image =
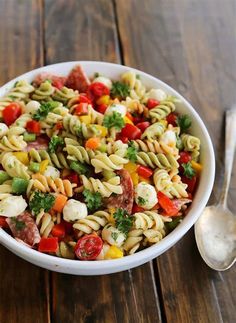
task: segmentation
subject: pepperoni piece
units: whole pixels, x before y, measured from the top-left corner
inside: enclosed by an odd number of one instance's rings
[[[74,67],[70,73],[67,78],[66,85],[69,88],[71,88],[80,92],[86,92],[91,82],[90,81],[88,78],[80,65],[78,65]]]
[[[133,184],[132,180],[128,171],[124,169],[117,171],[117,173],[120,177],[121,179],[120,184],[122,188],[123,192],[123,193],[118,195],[109,197],[107,200],[107,207],[125,209],[130,215],[132,212],[133,203],[134,199]]]
[[[30,213],[26,212],[24,212],[18,216],[14,218],[7,218],[6,220],[14,237],[15,238],[19,239],[25,243],[30,246],[32,246],[40,242],[41,239],[39,231],[35,222]]]
[[[67,78],[62,76],[58,76],[45,72],[44,72],[36,76],[33,82],[33,86],[38,86],[43,82],[46,80],[50,80],[51,81],[53,86],[57,87],[58,89],[62,88],[65,84]]]
[[[43,136],[38,136],[36,140],[37,141],[31,142],[28,143],[26,148],[24,149],[27,151],[29,151],[34,148],[34,149],[39,150],[44,150],[48,148],[49,138],[47,136],[41,135]]]

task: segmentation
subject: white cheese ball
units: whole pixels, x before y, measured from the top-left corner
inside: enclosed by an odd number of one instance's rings
[[[163,90],[159,89],[151,89],[148,94],[148,98],[154,99],[160,101],[162,101],[166,99],[167,97],[167,95]]]
[[[34,114],[40,107],[40,103],[37,101],[33,100],[31,101],[30,101],[26,104],[25,109],[25,113]]]
[[[155,188],[151,185],[144,182],[141,182],[136,186],[135,191],[135,200],[136,204],[147,210],[149,210],[153,208],[156,204],[158,202],[157,195]]]
[[[112,88],[112,81],[108,78],[103,76],[100,76],[96,77],[93,81],[93,83],[98,82],[104,84],[106,86],[110,89]]]
[[[167,145],[171,147],[175,147],[176,145],[176,141],[177,141],[175,132],[171,130],[167,130],[167,131],[163,133],[159,140],[161,142],[162,142]]]
[[[7,125],[3,123],[0,123],[0,138],[7,134],[8,130],[9,129]]]
[[[113,112],[117,112],[121,114],[122,118],[123,117],[126,115],[127,111],[127,110],[126,106],[125,106],[121,104],[113,104],[111,105],[107,108],[105,113],[106,115],[108,114],[112,114]]]
[[[15,217],[19,215],[23,212],[24,212],[27,207],[27,204],[25,200],[22,196],[9,196],[0,202],[0,215],[8,217]]]
[[[69,199],[71,200],[68,200],[63,209],[63,216],[64,220],[70,222],[78,220],[85,218],[88,214],[88,212],[86,204],[81,202],[74,199]]]
[[[123,244],[126,239],[126,236],[116,228],[114,227],[110,224],[109,224],[105,226],[102,231],[102,238],[103,240],[108,242],[111,246],[112,245],[119,247]]]
[[[60,176],[60,171],[54,167],[49,165],[50,166],[47,166],[45,171],[43,175],[47,177],[51,177],[53,179],[59,178]]]

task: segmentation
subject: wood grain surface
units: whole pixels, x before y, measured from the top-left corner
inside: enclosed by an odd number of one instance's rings
[[[212,138],[216,154],[216,179],[211,201],[215,203],[222,185],[224,159],[224,127],[223,118],[225,109],[236,101],[236,2],[232,0],[178,0],[95,0],[0,0],[0,85],[17,75],[41,65],[72,60],[97,60],[121,63],[137,68],[156,76],[169,84],[190,100],[206,124]],[[171,249],[154,261],[135,269],[116,274],[92,277],[81,277],[49,272],[32,265],[17,257],[0,246],[0,274],[3,278],[0,287],[0,323],[17,322],[21,323],[44,322],[68,323],[73,322],[100,322],[111,323],[130,322],[205,323],[236,322],[236,288],[234,282],[236,275],[235,266],[226,272],[214,272],[205,265],[198,253],[192,229],[188,234]],[[235,212],[236,180],[234,166],[228,206]]]

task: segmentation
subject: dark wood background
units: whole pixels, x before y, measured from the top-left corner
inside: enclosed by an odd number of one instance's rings
[[[0,0],[0,85],[20,74],[46,64],[72,60],[97,60],[120,63],[137,68],[156,76],[171,85],[192,102],[209,129],[215,147],[217,168],[215,185],[210,202],[216,202],[222,185],[224,148],[223,121],[225,109],[236,101],[236,0],[228,0],[68,0]],[[236,289],[235,284],[236,266],[225,272],[216,272],[208,268],[199,256],[192,229],[183,239],[167,252],[152,262],[132,270],[110,275],[93,277],[72,276],[50,272],[32,265],[17,257],[4,248],[0,246],[0,323],[61,322],[99,322],[114,323],[153,322],[184,323],[190,322],[231,323],[236,322]],[[236,172],[234,167],[229,199],[229,206],[235,213],[236,183]]]

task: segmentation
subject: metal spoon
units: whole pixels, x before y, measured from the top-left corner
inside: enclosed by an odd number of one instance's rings
[[[235,147],[236,145],[236,106],[226,112],[226,125],[225,148],[225,174],[223,187],[218,205],[215,205],[206,207],[195,225],[195,237],[199,251],[203,259],[210,268],[220,271],[223,271],[230,268],[236,260],[236,216],[229,211],[227,207],[227,198],[229,187],[233,163]]]

